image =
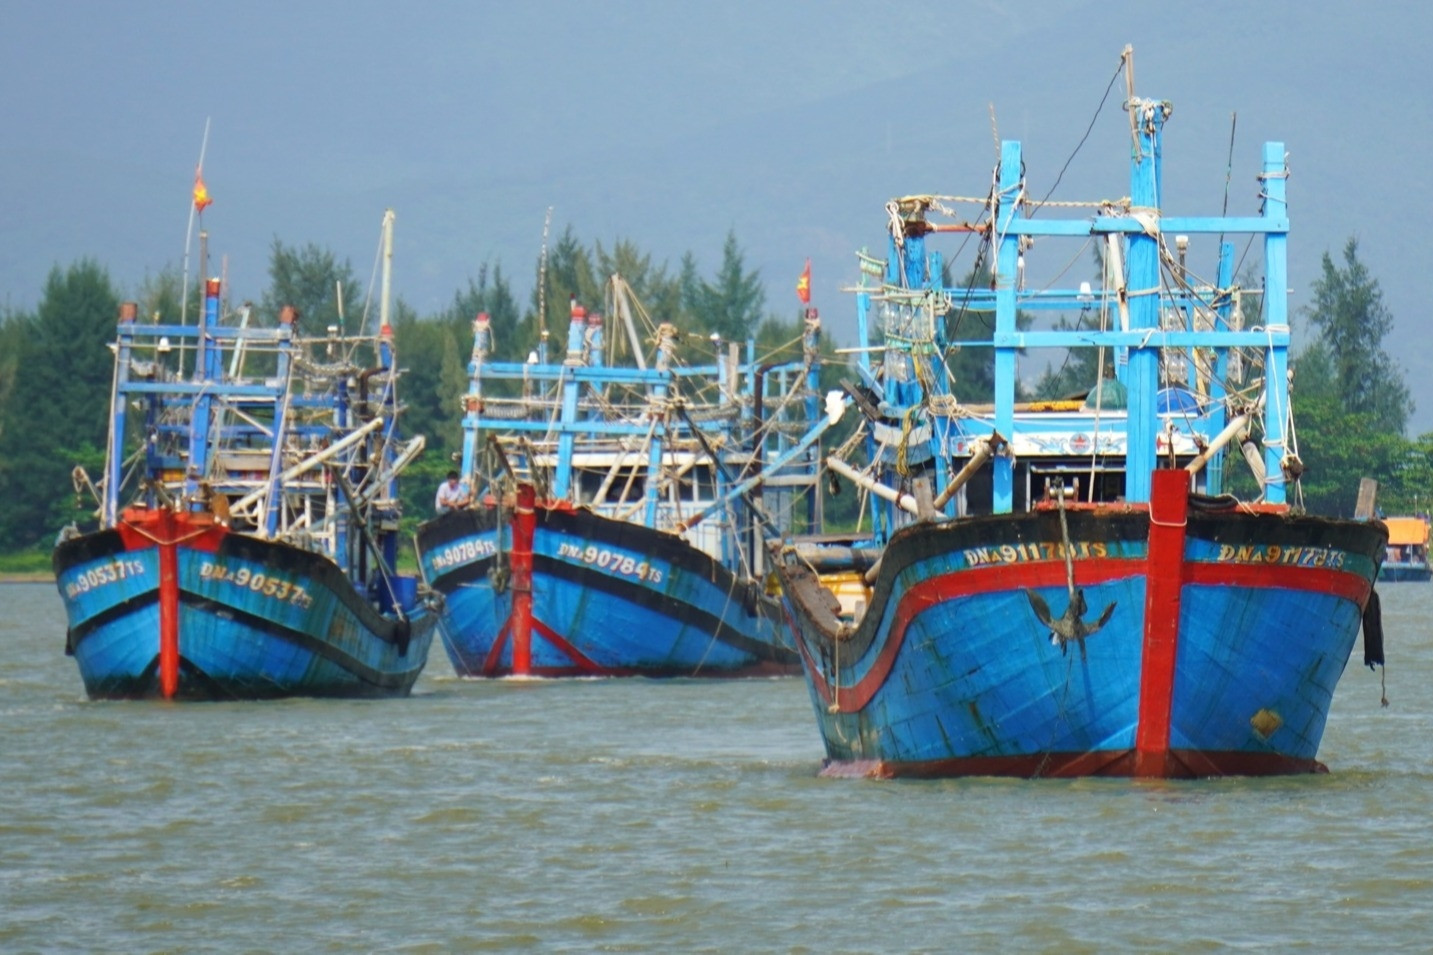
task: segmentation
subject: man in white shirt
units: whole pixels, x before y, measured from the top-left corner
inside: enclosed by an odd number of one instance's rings
[[[469,501],[468,492],[460,484],[459,474],[455,471],[450,471],[447,475],[446,481],[439,486],[435,499],[435,510],[438,515],[445,514],[454,509],[465,506]]]

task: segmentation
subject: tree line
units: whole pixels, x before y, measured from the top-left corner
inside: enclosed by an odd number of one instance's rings
[[[691,251],[672,269],[630,241],[582,243],[569,226],[548,248],[534,269],[537,280],[526,304],[520,303],[501,264],[484,263],[439,313],[421,316],[399,297],[389,312],[403,378],[400,389],[406,408],[405,431],[428,437],[428,448],[403,482],[406,515],[428,517],[433,490],[461,446],[460,399],[466,393],[474,316],[489,314],[496,360],[522,360],[547,337],[554,361],[563,357],[572,301],[602,312],[607,277],[618,273],[656,321],[670,321],[687,334],[684,345],[691,356],[715,334],[730,342],[754,337],[766,352],[799,336],[801,321],[767,311],[765,288],[733,234],[727,235],[715,275],[703,277]],[[171,269],[146,279],[135,288],[123,289],[96,260],[86,259],[50,271],[35,311],[0,314],[0,554],[22,551],[48,552],[57,531],[92,506],[72,493],[71,472],[77,464],[96,475],[103,465],[109,409],[116,316],[121,299],[137,301],[141,320],[176,321],[182,309],[194,320],[195,296],[184,297],[183,279]],[[331,325],[350,333],[377,331],[376,304],[365,304],[353,265],[316,244],[290,245],[276,238],[271,245],[267,287],[252,301],[253,321],[272,324],[283,304],[298,308],[300,333],[318,336]]]
[[[466,390],[474,315],[489,314],[497,359],[522,360],[547,333],[551,350],[565,349],[570,300],[601,310],[607,277],[618,272],[657,321],[670,320],[687,333],[690,349],[714,333],[731,342],[753,336],[766,351],[799,338],[800,320],[769,312],[760,275],[747,268],[736,236],[728,234],[715,275],[703,278],[690,251],[671,269],[629,241],[583,243],[570,228],[558,236],[534,269],[537,280],[526,303],[520,303],[501,264],[484,264],[437,314],[421,316],[399,298],[391,312],[407,410],[406,431],[428,436],[428,449],[405,482],[405,512],[415,519],[428,515],[431,492],[461,445],[459,400]],[[0,315],[0,553],[48,550],[57,530],[78,514],[69,474],[77,464],[96,474],[103,463],[116,315],[122,297],[139,302],[141,316],[173,320],[184,298],[182,277],[168,270],[123,291],[99,263],[85,258],[49,274],[36,309]],[[1358,258],[1357,241],[1350,237],[1337,261],[1327,252],[1303,313],[1305,345],[1291,362],[1304,501],[1310,512],[1351,515],[1359,478],[1369,475],[1380,482],[1380,503],[1387,514],[1426,510],[1433,479],[1433,433],[1410,440],[1403,435],[1414,406],[1400,369],[1382,346],[1393,324],[1377,281]],[[367,320],[352,265],[315,244],[291,245],[273,240],[266,287],[253,307],[270,322],[285,303],[299,308],[303,330],[316,334],[331,324],[352,332]],[[1035,396],[1056,397],[1093,386],[1097,366],[1093,349],[1074,349],[1058,369],[1049,367],[1033,389]],[[989,348],[956,346],[949,357],[962,400],[989,400]],[[947,333],[956,342],[989,340],[986,318],[954,312],[947,319]],[[842,373],[828,357],[827,377],[833,385]]]

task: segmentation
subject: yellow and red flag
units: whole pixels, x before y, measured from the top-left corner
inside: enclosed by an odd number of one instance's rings
[[[196,168],[193,195],[193,202],[196,212],[202,213],[205,208],[213,203],[202,177],[202,168]]]
[[[804,304],[809,304],[810,300],[810,290],[811,268],[810,259],[808,258],[805,263],[805,267],[796,285],[796,292],[800,301]]]

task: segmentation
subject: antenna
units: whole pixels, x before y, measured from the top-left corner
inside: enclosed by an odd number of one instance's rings
[[[191,197],[186,234],[186,239],[184,248],[180,324],[184,324],[187,317],[187,305],[189,273],[189,256],[196,210],[195,203]],[[196,179],[202,171],[202,167],[207,148],[207,140],[210,128],[210,117],[206,117],[198,163],[196,167]]]
[[[1229,142],[1228,157],[1226,165],[1226,179],[1224,192],[1223,205],[1221,209],[1221,217],[1227,216],[1230,183],[1232,175],[1232,163],[1237,125],[1237,111],[1231,113],[1231,128]],[[1225,236],[1221,232],[1219,244],[1222,248]]]
[[[547,262],[547,244],[553,207],[549,206],[546,212],[543,229],[538,281],[538,293],[537,324],[539,333],[546,328],[545,301],[545,293]]]

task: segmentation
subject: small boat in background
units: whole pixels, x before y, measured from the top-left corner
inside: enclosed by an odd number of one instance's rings
[[[864,543],[778,542],[772,548],[828,758],[827,774],[934,777],[968,775],[1190,777],[1318,772],[1317,753],[1332,697],[1363,623],[1366,664],[1383,663],[1374,581],[1389,533],[1381,523],[1298,514],[1286,501],[1302,470],[1290,417],[1285,148],[1265,143],[1257,216],[1168,216],[1161,210],[1163,135],[1171,104],[1131,96],[1120,154],[1131,162],[1129,199],[1035,204],[1020,142],[1006,141],[985,198],[918,194],[888,202],[886,258],[862,257],[857,303],[859,379],[847,389],[867,420],[849,458],[828,458],[827,470],[869,493],[872,534]],[[1091,348],[1092,388],[1086,399],[1043,405],[1017,402],[1017,356],[1032,347]],[[993,396],[965,394],[947,365],[961,320],[989,325],[990,341],[972,342],[993,352]],[[1242,233],[1261,240],[1267,294],[1240,290],[1233,237]],[[1242,448],[1259,495],[1245,502],[1227,493],[1225,448]],[[1057,285],[1067,264],[1087,260],[1091,246],[1101,255],[1103,282]],[[967,282],[934,244],[952,233],[974,257]],[[1037,283],[1033,251],[1048,248],[1059,262]],[[1062,320],[1031,331],[1021,319],[1038,311]],[[1212,271],[1195,272],[1189,252],[1210,251]],[[856,572],[870,591],[851,593]]]
[[[133,302],[120,307],[106,467],[97,485],[78,467],[75,486],[91,490],[99,501],[98,530],[63,532],[52,559],[68,618],[66,652],[74,656],[90,698],[218,700],[303,696],[406,696],[426,662],[436,622],[413,577],[395,572],[399,511],[396,478],[424,447],[422,437],[404,439],[398,428],[398,374],[385,300],[377,336],[300,335],[293,309],[284,309],[275,327],[252,327],[247,308],[228,320],[220,314],[221,282],[209,279],[196,325],[140,323]],[[392,213],[384,218],[384,290],[388,289]]]
[[[1425,515],[1387,517],[1383,519],[1390,533],[1385,556],[1379,571],[1379,581],[1398,582],[1412,581],[1425,582],[1433,578],[1433,570],[1429,563],[1429,520]]]
[[[719,347],[715,364],[688,367],[678,361],[678,330],[666,322],[654,327],[655,355],[649,368],[620,277],[613,276],[613,301],[626,324],[634,362],[616,365],[604,347],[603,319],[573,302],[566,354],[550,361],[544,340],[526,363],[493,362],[487,316],[477,316],[466,406],[461,480],[479,492],[473,502],[422,524],[415,540],[425,581],[443,600],[441,633],[454,668],[462,677],[549,676],[742,677],[799,673],[800,666],[777,601],[766,590],[762,540],[790,523],[796,492],[815,487],[815,461],[806,453],[831,423],[816,401],[820,324],[813,311],[807,317],[802,359],[761,363],[735,346]]]

